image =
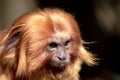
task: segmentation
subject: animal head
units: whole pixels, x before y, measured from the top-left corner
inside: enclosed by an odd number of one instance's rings
[[[88,64],[94,64],[94,60],[93,55],[86,51],[84,47],[83,48],[82,39],[80,33],[78,24],[74,17],[70,14],[60,9],[47,9],[41,10],[37,9],[37,10],[30,12],[27,13],[16,19],[12,24],[12,25],[2,32],[0,34],[0,54],[1,60],[0,58],[1,63],[0,64],[5,67],[8,68],[13,68],[18,76],[21,75],[33,72],[39,69],[39,70],[44,68],[55,69],[64,69],[70,66],[71,65],[76,65],[77,60],[79,60],[79,63],[85,62]]]

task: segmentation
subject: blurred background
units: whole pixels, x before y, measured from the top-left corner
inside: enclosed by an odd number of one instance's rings
[[[120,0],[1,0],[0,3],[0,30],[2,30],[7,27],[19,16],[20,16],[28,11],[30,11],[36,8],[40,8],[51,7],[61,8],[74,15],[79,24],[81,33],[82,33],[82,37],[85,41],[90,42],[96,42],[91,44],[86,44],[87,49],[97,56],[100,60],[99,61],[99,65],[98,65],[91,67],[90,67],[85,64],[83,64],[82,71],[80,72],[81,78],[83,80],[120,80],[120,55],[119,57],[120,51]]]

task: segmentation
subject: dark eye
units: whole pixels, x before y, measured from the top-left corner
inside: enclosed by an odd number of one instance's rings
[[[67,47],[69,47],[71,42],[71,40],[67,40],[64,45]]]
[[[58,47],[58,44],[55,42],[51,42],[50,44],[49,42],[49,47],[51,48],[55,48]]]

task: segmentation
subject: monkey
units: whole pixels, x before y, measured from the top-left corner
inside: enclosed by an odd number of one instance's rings
[[[36,9],[32,11],[30,11],[24,14],[19,17],[9,26],[4,30],[0,32],[0,80],[78,80],[80,79],[79,72],[81,68],[82,63],[85,63],[91,66],[95,64],[95,59],[94,55],[87,50],[85,48],[83,45],[80,30],[78,24],[73,15],[69,13],[64,10],[57,8],[46,8],[44,9]]]

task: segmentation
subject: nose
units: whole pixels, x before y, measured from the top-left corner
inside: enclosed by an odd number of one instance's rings
[[[59,49],[58,48],[58,53],[56,57],[58,61],[59,59],[60,63],[61,61],[65,62],[67,60],[68,54],[67,56],[66,51],[64,47],[58,47]]]

